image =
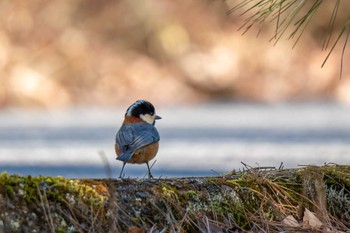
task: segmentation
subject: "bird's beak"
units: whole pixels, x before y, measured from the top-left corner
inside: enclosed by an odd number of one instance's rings
[[[163,118],[157,115],[155,116],[155,120],[157,120],[161,119]]]

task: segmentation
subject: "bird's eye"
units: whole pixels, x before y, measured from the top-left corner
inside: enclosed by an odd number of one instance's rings
[[[149,114],[153,116],[154,114],[154,112],[152,112]]]

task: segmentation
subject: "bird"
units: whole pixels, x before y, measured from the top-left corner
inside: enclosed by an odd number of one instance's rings
[[[149,161],[155,157],[158,151],[160,136],[155,126],[155,120],[163,119],[156,114],[154,106],[149,101],[143,100],[138,100],[132,104],[126,111],[122,125],[116,134],[115,141],[115,146],[116,160],[119,160],[123,162],[122,168],[120,172],[119,178],[123,180],[123,171],[126,163],[135,164],[141,164],[146,163],[148,170],[148,178],[153,178],[149,165]]]

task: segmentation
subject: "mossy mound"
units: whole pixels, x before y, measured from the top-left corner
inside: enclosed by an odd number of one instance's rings
[[[61,177],[47,177],[39,176],[35,177],[27,176],[10,175],[3,172],[0,176],[0,207],[1,211],[0,218],[0,226],[3,232],[73,232],[89,230],[95,227],[95,224],[104,224],[96,220],[100,216],[104,215],[103,208],[108,199],[108,190],[102,183],[91,180],[73,180]]]
[[[96,180],[72,180],[60,177],[25,177],[3,173],[0,177],[1,190],[0,205],[2,212],[0,216],[0,227],[6,232],[122,232],[133,229],[156,232],[165,230],[167,232],[226,232],[265,231],[270,232],[293,231],[350,231],[350,166],[333,165],[321,167],[306,167],[298,169],[264,171],[257,169],[250,169],[243,172],[228,174],[224,176],[204,178],[185,178],[142,180],[129,179],[123,180],[100,179]],[[305,220],[305,209],[313,211],[315,216],[322,224],[316,227]],[[286,223],[287,218],[295,219],[295,225]]]

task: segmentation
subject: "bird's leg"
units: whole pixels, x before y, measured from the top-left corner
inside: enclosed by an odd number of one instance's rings
[[[153,177],[151,173],[148,161],[146,163],[148,170],[148,178],[150,179],[154,178]]]
[[[123,162],[123,164],[120,174],[119,178],[122,179],[123,179],[123,175],[122,177],[123,174],[123,171],[126,164],[126,162]]]

